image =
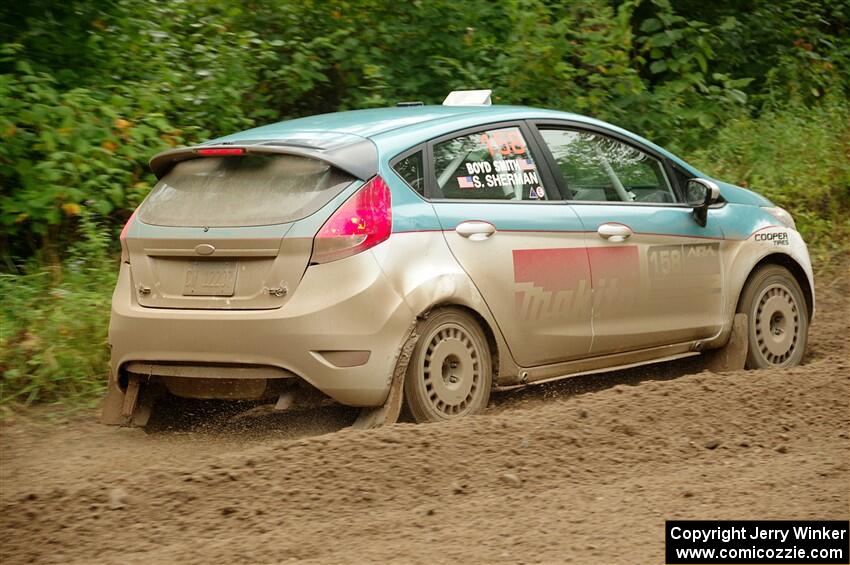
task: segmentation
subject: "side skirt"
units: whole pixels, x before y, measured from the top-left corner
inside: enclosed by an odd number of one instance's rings
[[[696,349],[698,341],[658,347],[637,351],[627,352],[551,365],[520,370],[521,383],[497,386],[493,389],[501,391],[522,388],[530,384],[539,384],[582,375],[595,374],[617,371],[644,365],[664,362],[699,355],[700,351]]]

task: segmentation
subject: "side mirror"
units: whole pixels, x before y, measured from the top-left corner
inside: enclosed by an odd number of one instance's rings
[[[713,182],[709,180],[701,178],[695,178],[688,181],[686,187],[686,201],[689,206],[693,207],[693,213],[695,221],[702,227],[706,226],[708,208],[719,200],[720,194],[719,187]]]

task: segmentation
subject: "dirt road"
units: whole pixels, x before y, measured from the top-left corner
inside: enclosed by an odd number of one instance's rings
[[[497,396],[486,414],[454,423],[429,425],[402,424],[364,433],[343,428],[356,417],[353,411],[334,407],[311,413],[267,414],[230,422],[224,414],[210,421],[199,416],[193,430],[148,432],[99,426],[90,411],[60,422],[45,422],[43,410],[25,412],[3,426],[0,477],[0,560],[5,564],[29,562],[115,563],[446,562],[663,563],[664,519],[847,519],[850,514],[850,366],[848,359],[848,269],[819,281],[818,311],[806,366],[782,371],[689,374],[697,365],[684,362],[609,375],[581,378]]]

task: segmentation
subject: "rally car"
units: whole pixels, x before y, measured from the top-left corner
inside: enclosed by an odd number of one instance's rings
[[[482,411],[494,390],[695,355],[728,345],[737,319],[747,368],[784,367],[801,363],[814,307],[814,283],[807,249],[789,214],[759,194],[712,178],[648,140],[603,121],[560,111],[489,104],[489,91],[453,92],[442,106],[414,104],[313,116],[272,124],[156,155],[149,164],[159,181],[120,234],[122,257],[110,322],[111,370],[102,421],[114,424],[144,424],[156,398],[167,394],[186,397],[279,401],[303,389],[363,410],[359,421],[364,427],[394,421],[402,407],[417,422],[449,420]]]

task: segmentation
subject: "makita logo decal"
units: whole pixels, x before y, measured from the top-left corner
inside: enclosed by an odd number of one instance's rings
[[[600,316],[610,312],[628,312],[638,303],[638,286],[634,280],[640,272],[637,246],[630,245],[621,247],[590,247],[513,250],[515,293],[515,316],[517,320],[534,321],[545,321],[569,319],[583,319],[590,316],[591,303]]]
[[[755,234],[754,238],[756,242],[772,243],[775,245],[781,245],[786,246],[790,245],[788,235],[786,232],[773,232],[769,233],[759,233]]]

